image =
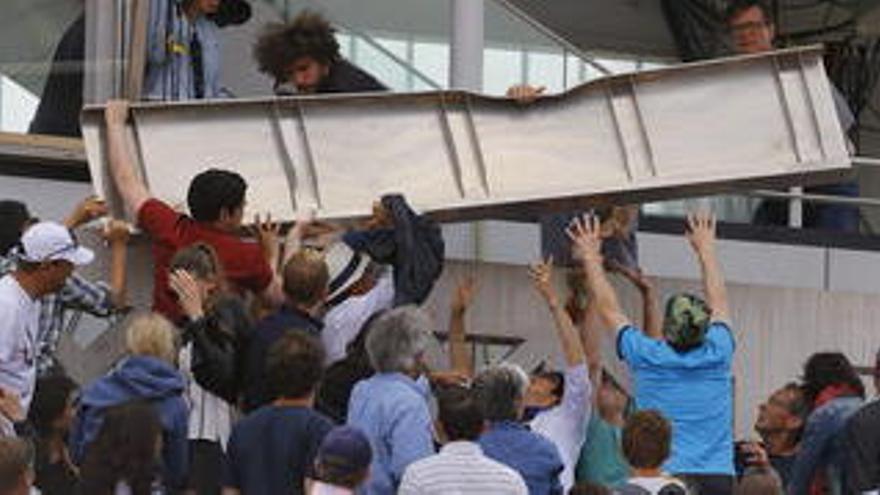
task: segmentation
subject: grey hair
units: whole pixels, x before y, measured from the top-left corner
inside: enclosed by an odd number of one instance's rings
[[[381,373],[410,371],[415,368],[418,356],[426,351],[430,342],[431,332],[433,325],[431,319],[425,311],[413,305],[409,305],[393,309],[379,317],[370,327],[366,342],[366,349],[372,366],[376,371]]]
[[[520,407],[523,401],[529,382],[529,377],[520,366],[506,363],[485,369],[474,379],[473,388],[485,418],[488,421],[516,421],[520,419]]]

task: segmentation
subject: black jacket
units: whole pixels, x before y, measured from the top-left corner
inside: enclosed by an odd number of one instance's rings
[[[190,321],[184,325],[184,340],[193,344],[191,371],[196,382],[204,389],[234,405],[243,391],[245,351],[253,333],[253,325],[241,300],[234,296],[224,296],[216,302],[210,312],[204,317],[196,321]]]
[[[379,263],[392,265],[394,269],[395,307],[408,304],[421,304],[426,300],[443,269],[445,252],[445,245],[441,229],[436,223],[424,216],[417,215],[409,206],[402,195],[387,195],[382,198],[382,205],[391,213],[394,223],[394,229],[378,229],[367,231],[353,231],[346,234],[344,240],[352,249],[366,252],[374,260]]]
[[[315,92],[320,93],[353,93],[377,91],[387,91],[388,87],[386,86],[373,76],[367,72],[344,59],[341,59],[331,64],[329,73],[321,82]]]

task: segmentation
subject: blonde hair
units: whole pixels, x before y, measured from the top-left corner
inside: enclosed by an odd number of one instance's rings
[[[173,325],[164,317],[157,313],[140,313],[130,317],[126,325],[126,348],[131,355],[142,356],[148,356],[160,359],[172,364],[176,361],[175,331]]]

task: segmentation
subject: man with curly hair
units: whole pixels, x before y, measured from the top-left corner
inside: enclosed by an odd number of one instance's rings
[[[325,18],[316,12],[304,11],[288,24],[269,24],[260,36],[254,48],[254,55],[260,71],[275,78],[274,91],[280,95],[307,93],[341,93],[379,91],[387,91],[387,87],[373,76],[344,59],[339,52],[339,44],[335,37],[335,30]]]

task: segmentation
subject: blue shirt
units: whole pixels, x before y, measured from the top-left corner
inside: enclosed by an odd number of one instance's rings
[[[641,331],[631,326],[625,326],[619,331],[617,345],[619,357],[627,363],[634,382],[636,407],[641,410],[657,409],[672,423],[672,445],[670,457],[664,465],[664,470],[673,473],[734,475],[732,429],[733,425],[732,382],[731,366],[735,345],[733,335],[726,323],[713,322],[707,330],[704,344],[681,354],[663,341],[650,338]]]
[[[334,426],[329,419],[309,408],[270,405],[261,408],[247,416],[235,425],[228,444],[227,455],[228,462],[224,486],[238,489],[241,493],[251,495],[304,494],[304,479],[310,474],[318,448],[326,435]]]
[[[180,6],[183,2],[168,0],[150,0],[150,12],[147,36],[147,45],[145,74],[143,88],[143,99],[160,101],[193,99],[197,97],[194,71],[198,66],[196,59],[201,58],[204,98],[217,98],[222,96],[220,80],[221,52],[219,38],[219,28],[213,21],[204,15],[200,15],[191,22],[181,12]],[[193,54],[193,38],[197,39],[200,45],[200,57]]]
[[[489,429],[480,437],[479,443],[485,455],[512,468],[522,476],[529,490],[530,495],[562,494],[563,490],[559,477],[564,468],[563,462],[558,450],[552,442],[543,436],[531,431],[526,425],[508,421],[494,422]]]
[[[373,452],[373,459],[370,469],[370,479],[357,493],[375,495],[391,495],[395,493],[405,470],[411,463],[434,454],[431,415],[427,404],[428,388],[401,373],[380,373],[357,383],[353,390],[350,398],[347,424],[363,431],[369,439]]]

